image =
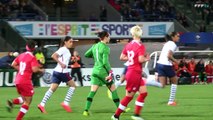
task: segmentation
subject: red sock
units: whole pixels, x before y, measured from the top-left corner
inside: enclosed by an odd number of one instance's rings
[[[29,108],[30,107],[26,105],[22,105],[18,114],[16,118],[16,120],[22,120],[22,119],[27,112]]]
[[[19,98],[15,98],[14,100],[13,98],[13,104],[21,104],[21,100],[20,102]]]
[[[121,105],[125,107],[127,106],[129,102],[134,98],[132,97],[125,96],[120,103],[120,104],[115,113],[115,114],[118,118],[120,115],[124,110],[123,108],[120,108]]]
[[[136,102],[135,109],[135,113],[136,115],[140,115],[140,113],[143,107],[144,101],[147,95],[147,91],[146,93],[143,93],[138,96]]]

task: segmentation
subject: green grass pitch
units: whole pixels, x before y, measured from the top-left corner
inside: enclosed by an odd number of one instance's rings
[[[145,106],[142,113],[142,117],[146,120],[213,120],[213,85],[211,84],[209,85],[179,85],[177,91],[176,100],[179,106],[167,106],[167,102],[169,95],[170,89],[170,85],[163,89],[152,87],[148,87],[148,96],[145,103]],[[37,108],[37,104],[39,104],[45,93],[48,88],[35,88],[35,94],[30,109],[26,115],[25,114],[24,120],[110,120],[110,118],[113,114],[116,108],[113,102],[107,96],[106,92],[107,90],[105,86],[102,86],[98,91],[94,99],[94,101],[90,110],[91,116],[87,117],[83,116],[82,113],[84,109],[86,98],[91,87],[78,87],[71,101],[72,113],[68,113],[61,108],[60,104],[64,99],[67,89],[66,87],[62,87],[57,90],[46,104],[46,109],[49,114],[42,114]],[[15,106],[12,113],[8,113],[5,107],[6,101],[7,100],[18,96],[14,87],[10,87],[6,88],[1,86],[0,91],[0,120],[14,120],[19,110],[19,106]],[[134,105],[135,99],[128,105],[132,109],[127,113],[122,114],[120,118],[122,120],[130,120],[134,110]],[[119,87],[118,92],[121,99],[124,95],[125,91],[125,87]]]

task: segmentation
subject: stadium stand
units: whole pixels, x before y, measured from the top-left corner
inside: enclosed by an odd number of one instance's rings
[[[0,52],[16,51],[20,51],[23,48],[25,47],[26,39],[15,30],[8,22],[4,20],[0,20],[0,49],[1,47]]]
[[[24,0],[26,1],[20,0],[3,0],[1,1],[0,2],[0,14],[1,18],[2,18],[9,21],[32,21],[45,20],[44,13],[41,11],[40,11],[38,7],[33,4],[30,0]]]
[[[128,0],[124,1],[120,0],[108,0],[108,1],[114,8],[120,12],[123,17],[123,20],[126,21],[172,21],[175,17],[175,10],[173,6],[169,5],[167,1],[165,0],[155,0],[157,1],[151,0],[143,0],[145,1],[137,0]]]
[[[108,1],[115,9],[119,11],[123,18],[122,20],[125,21],[174,21],[175,18],[181,25],[187,29],[187,31],[202,32],[212,31],[213,29],[213,4],[212,0],[189,0],[185,1],[169,0],[142,0],[144,1],[138,0],[108,0]],[[197,4],[200,3],[204,4],[204,6],[208,6],[205,8],[195,7],[195,4]]]
[[[78,0],[65,0],[67,1],[59,0],[33,0],[34,3],[38,6],[46,13],[47,13],[48,16],[48,20],[51,21],[77,21],[78,19],[78,8],[77,10],[78,5],[76,4],[78,4]]]
[[[206,28],[206,32],[210,31],[209,32],[213,31],[213,0],[188,0],[184,1],[178,0],[180,1],[174,0],[167,0],[172,4],[174,4],[178,13],[181,13],[186,15],[186,17],[187,21],[191,28],[189,28],[189,31],[193,31],[198,32],[200,28],[200,25],[204,24]],[[203,7],[202,7],[198,5],[203,5]],[[197,3],[197,7],[196,5]]]

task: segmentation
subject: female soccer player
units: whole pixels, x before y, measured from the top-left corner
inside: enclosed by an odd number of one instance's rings
[[[144,81],[141,76],[142,76],[142,64],[150,59],[148,55],[146,55],[146,51],[144,45],[142,44],[140,39],[142,35],[142,30],[140,26],[135,26],[130,29],[131,36],[132,34],[133,39],[131,42],[126,45],[121,54],[120,59],[124,61],[128,61],[128,69],[125,76],[126,78],[126,95],[122,100],[114,115],[110,118],[113,120],[119,120],[119,118],[121,114],[125,109],[129,103],[133,98],[136,92],[139,92],[139,94],[135,103],[135,108],[134,115],[130,117],[134,120],[143,120],[140,116],[141,111],[144,105],[144,102],[147,95],[147,90]]]
[[[35,42],[31,40],[28,40],[27,42],[26,49],[27,51],[21,54],[13,61],[12,66],[13,67],[17,70],[18,70],[18,72],[15,79],[15,83],[17,91],[20,94],[21,98],[15,99],[13,100],[21,100],[22,105],[18,114],[16,118],[16,120],[22,120],[22,119],[27,112],[32,101],[32,98],[34,93],[32,81],[32,73],[35,72],[44,72],[44,69],[40,69],[39,64],[33,54],[33,52],[35,48]],[[12,106],[12,102],[10,105]]]
[[[69,36],[67,36],[63,39],[62,39],[60,47],[55,53],[53,53],[52,57],[57,63],[57,65],[54,70],[52,75],[51,82],[52,82],[50,87],[48,91],[46,92],[44,97],[43,98],[41,102],[38,106],[38,109],[43,113],[47,113],[45,109],[45,105],[46,103],[52,95],[57,89],[60,83],[63,82],[67,83],[67,84],[69,87],[68,91],[64,100],[61,104],[61,105],[67,112],[71,112],[72,111],[69,105],[70,101],[76,87],[75,83],[72,79],[69,74],[68,65],[70,60],[71,54],[69,49],[71,48],[73,44],[73,39]]]
[[[100,40],[101,41],[91,47],[85,54],[85,57],[92,58],[93,58],[95,62],[92,73],[91,78],[91,90],[88,95],[86,104],[85,109],[85,110],[83,113],[84,116],[89,116],[89,112],[88,112],[90,108],[94,97],[99,87],[105,84],[110,90],[112,93],[112,98],[117,107],[118,107],[119,103],[119,99],[117,93],[116,88],[112,79],[112,72],[111,67],[109,61],[110,48],[106,45],[110,40],[110,36],[108,32],[104,31],[98,33],[98,36]]]
[[[173,56],[174,52],[177,48],[177,45],[174,43],[179,41],[179,33],[175,32],[172,32],[169,36],[169,38],[167,42],[165,43],[163,47],[158,61],[157,62],[157,68],[158,78],[163,87],[165,87],[166,81],[168,76],[172,83],[171,85],[170,96],[168,103],[168,105],[175,106],[176,106],[175,98],[177,86],[178,81],[176,75],[176,74],[172,66],[172,62],[178,63],[178,62]]]

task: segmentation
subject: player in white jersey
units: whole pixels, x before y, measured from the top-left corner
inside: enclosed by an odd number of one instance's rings
[[[177,86],[178,81],[176,75],[176,74],[172,66],[172,62],[178,63],[178,62],[173,56],[174,53],[177,48],[177,45],[175,43],[179,41],[179,37],[180,37],[179,33],[175,32],[173,32],[167,37],[169,37],[168,41],[165,43],[162,50],[158,61],[157,62],[157,68],[158,78],[163,87],[165,87],[166,81],[168,76],[170,80],[172,84],[171,83],[170,97],[167,105],[176,106],[175,98]]]
[[[43,113],[47,113],[45,109],[45,105],[46,103],[54,92],[56,91],[60,83],[63,82],[67,83],[67,84],[69,87],[68,91],[64,100],[61,104],[61,105],[67,112],[71,112],[72,111],[69,104],[73,94],[76,87],[75,83],[72,79],[69,74],[68,65],[70,60],[71,54],[69,49],[71,48],[73,44],[73,39],[69,36],[67,36],[63,39],[62,39],[60,47],[52,56],[52,57],[57,63],[57,65],[54,70],[52,75],[51,82],[52,82],[50,87],[48,91],[46,92],[44,97],[43,98],[41,102],[38,106],[38,109]]]

